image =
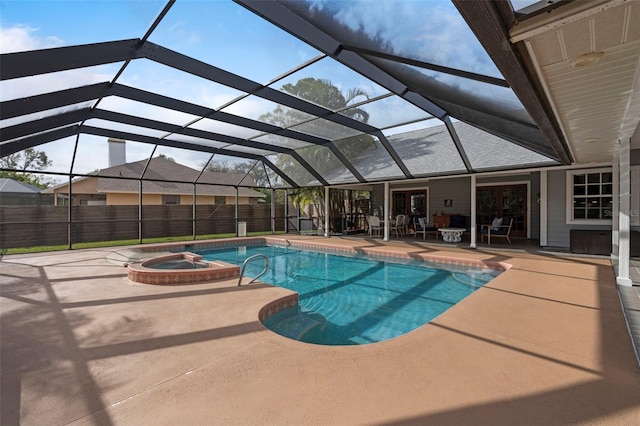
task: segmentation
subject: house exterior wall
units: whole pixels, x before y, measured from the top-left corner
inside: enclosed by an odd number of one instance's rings
[[[97,179],[93,178],[86,178],[72,183],[72,191],[76,194],[98,194],[97,187]],[[60,187],[49,190],[45,190],[44,193],[49,193],[50,190],[54,194],[63,194],[67,195],[69,191],[69,185],[65,185]]]
[[[137,205],[139,201],[139,195],[132,193],[108,193],[106,205]],[[153,194],[143,193],[142,205],[163,205],[163,194]],[[214,205],[215,196],[196,195],[196,204],[201,205]],[[180,195],[180,205],[191,205],[193,197],[190,195]],[[241,205],[245,205],[250,204],[250,197],[239,197],[238,204]],[[235,197],[226,197],[226,204],[235,204]]]
[[[548,172],[548,216],[547,220],[548,226],[548,247],[570,248],[570,230],[574,229],[589,230],[611,230],[611,223],[606,223],[599,225],[591,225],[576,223],[567,223],[566,216],[567,181],[567,170],[555,170]],[[640,165],[640,150],[633,150],[631,158],[631,166],[636,166]],[[638,187],[636,183],[632,189],[632,198],[636,197],[640,197],[640,192],[635,190]],[[640,230],[640,226],[631,226],[631,230]],[[590,168],[585,165],[585,169]]]
[[[470,177],[458,177],[460,178],[441,179],[433,180],[428,182],[429,194],[428,212],[429,218],[438,212],[445,214],[453,214],[470,215],[471,211],[471,199],[470,195],[471,187],[471,181]],[[445,207],[444,203],[447,198],[452,200],[451,207]]]
[[[377,214],[381,219],[384,215],[384,184],[379,184],[377,185],[373,185],[371,193],[371,210],[372,208],[371,214]]]
[[[106,205],[139,205],[139,194],[131,193],[106,193]],[[162,194],[142,194],[142,205],[162,205]]]

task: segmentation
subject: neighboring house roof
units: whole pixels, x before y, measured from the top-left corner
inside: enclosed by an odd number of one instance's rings
[[[34,186],[7,178],[0,178],[0,193],[18,193],[39,194],[41,191],[41,189]]]
[[[148,193],[183,195],[193,195],[193,187],[192,183],[180,183],[174,181],[192,182],[197,179],[200,171],[161,157],[152,158],[144,175],[145,179],[167,180],[169,182],[143,181],[143,192]],[[97,191],[101,193],[139,193],[139,184],[137,180],[111,179],[106,176],[130,177],[136,179],[140,177],[147,163],[147,159],[139,161],[128,163],[100,170],[94,174],[98,175]],[[236,191],[233,185],[254,186],[255,182],[251,177],[244,174],[216,172],[204,172],[198,179],[198,183],[219,185],[197,185],[197,195],[224,196],[236,196]],[[239,187],[238,196],[262,198],[266,195],[249,188]],[[87,177],[82,179],[91,179]]]

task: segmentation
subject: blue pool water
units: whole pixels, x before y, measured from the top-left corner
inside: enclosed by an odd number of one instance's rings
[[[403,261],[359,256],[344,256],[285,247],[261,245],[224,248],[198,251],[206,260],[219,260],[239,265],[248,257],[258,253],[268,256],[270,264],[268,272],[259,279],[264,282],[296,291],[299,295],[299,306],[274,314],[265,321],[265,326],[282,335],[309,343],[332,345],[345,345],[364,344],[382,341],[404,334],[425,324],[445,311],[496,276],[496,271],[465,269],[451,270],[435,269],[420,261]],[[261,272],[264,267],[264,259],[257,259],[247,265],[244,277],[252,278]]]

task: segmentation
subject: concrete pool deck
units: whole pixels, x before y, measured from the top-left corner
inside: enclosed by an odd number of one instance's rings
[[[177,425],[244,425],[468,424],[513,425],[593,424],[640,425],[640,372],[623,315],[609,258],[570,257],[487,248],[472,250],[424,243],[333,237],[279,237],[334,245],[508,263],[513,267],[429,324],[396,339],[371,345],[340,347],[308,345],[273,334],[258,322],[258,310],[273,300],[289,295],[290,291],[258,283],[239,287],[236,280],[173,286],[159,286],[130,282],[124,265],[132,248],[124,247],[4,256],[0,263],[1,425]]]

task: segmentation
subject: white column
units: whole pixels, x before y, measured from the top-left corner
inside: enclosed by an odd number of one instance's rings
[[[540,246],[544,247],[548,245],[548,176],[546,170],[542,170],[540,173],[540,202],[539,206],[540,210]]]
[[[630,193],[630,138],[627,137],[620,140],[619,164],[620,180],[620,187],[619,232],[618,275],[616,279],[618,285],[632,286],[632,282],[629,274],[630,258]]]
[[[471,178],[471,191],[470,195],[471,199],[471,215],[470,234],[471,232],[470,241],[470,248],[476,248],[477,246],[476,242],[477,236],[477,232],[476,215],[477,217],[476,209],[477,211],[476,202],[476,175],[472,173]]]
[[[612,197],[612,210],[611,214],[612,222],[612,256],[617,257],[619,253],[619,229],[620,193],[619,189],[620,181],[619,177],[620,173],[619,168],[619,143],[616,143],[615,149],[613,150],[612,177],[613,190]]]
[[[325,238],[330,236],[329,225],[330,219],[329,221],[330,201],[329,202],[330,194],[330,188],[325,186],[324,188],[325,192],[325,215],[324,234]]]
[[[389,200],[390,192],[389,182],[384,182],[384,206],[383,210],[384,210],[383,216],[384,222],[384,236],[383,240],[388,242],[389,238],[389,226],[390,204]]]

